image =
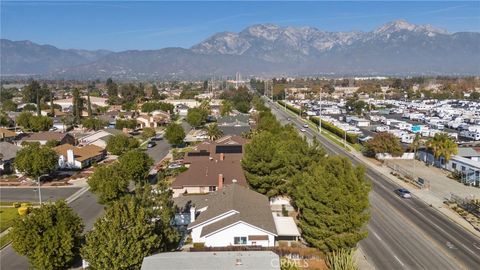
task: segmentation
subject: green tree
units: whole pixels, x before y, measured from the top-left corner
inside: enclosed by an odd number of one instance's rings
[[[108,152],[114,155],[120,155],[129,150],[140,147],[139,146],[139,142],[135,138],[129,137],[123,134],[119,134],[110,137],[107,142],[106,149]]]
[[[152,88],[152,96],[151,94],[152,99],[156,100],[160,99],[160,97],[158,89],[155,84],[153,84],[151,90]]]
[[[373,138],[366,142],[367,152],[373,155],[386,153],[390,154],[395,157],[400,156],[405,152],[398,138],[394,135],[390,133],[386,132],[381,132],[376,134]]]
[[[170,224],[175,216],[176,210],[173,200],[172,201],[173,192],[168,181],[159,179],[156,187],[149,185],[145,185],[137,188],[135,196],[141,200],[143,207],[152,211],[152,216],[155,216],[156,226],[156,234],[161,238],[159,250],[161,251],[168,251],[176,248],[180,239],[179,232]]]
[[[312,246],[326,252],[344,248],[348,249],[355,247],[358,242],[367,236],[367,231],[363,228],[369,219],[368,205],[369,207],[368,195],[370,187],[365,178],[364,167],[354,167],[346,157],[334,156],[325,158],[323,162],[315,165],[309,170],[302,173],[297,176],[294,194],[294,202],[299,214],[299,226],[302,231],[302,237]]]
[[[117,104],[118,100],[118,86],[116,83],[115,84],[111,78],[108,78],[106,82],[107,93],[108,95],[109,104]]]
[[[45,145],[46,147],[53,148],[59,145],[60,142],[56,140],[48,140]]]
[[[126,179],[131,180],[138,184],[143,184],[147,182],[150,169],[154,162],[146,153],[138,150],[130,150],[122,155],[119,159],[118,167],[117,168]]]
[[[198,107],[194,108],[191,108],[189,109],[186,117],[186,121],[192,126],[195,127],[199,127],[205,123],[207,119],[208,115],[208,112],[205,110]]]
[[[448,162],[451,158],[451,156],[457,154],[458,152],[458,146],[453,139],[449,137],[447,133],[436,133],[433,138],[429,139],[426,144],[429,149],[432,150],[435,158],[438,159],[442,156],[445,160],[445,162]]]
[[[74,122],[79,124],[82,117],[82,112],[84,107],[83,100],[80,93],[79,89],[75,88],[73,91],[72,95],[74,96],[72,98],[73,108]]]
[[[92,192],[98,195],[100,203],[109,203],[113,201],[117,200],[128,193],[129,178],[128,180],[121,172],[117,163],[110,165],[102,165],[97,167],[92,175],[88,178],[88,183]]]
[[[185,132],[182,126],[176,123],[172,123],[167,126],[165,134],[165,137],[170,144],[174,145],[178,145],[182,144],[185,137]]]
[[[38,144],[29,144],[17,152],[14,164],[16,169],[25,174],[31,177],[36,178],[44,174],[49,174],[55,171],[58,163],[58,156],[56,152],[49,147],[41,146]]]
[[[148,139],[155,136],[156,134],[156,132],[154,128],[151,128],[147,127],[145,128],[144,128],[142,132],[142,136],[144,139]]]
[[[221,117],[222,116],[226,116],[230,114],[233,110],[233,106],[231,102],[232,101],[227,100],[223,100],[222,103],[220,110]]]
[[[103,128],[107,125],[107,122],[97,118],[90,117],[82,120],[82,125],[83,127],[88,129],[99,130]]]
[[[205,128],[206,133],[210,140],[214,140],[219,139],[222,135],[223,133],[218,126],[218,124],[217,123],[214,123],[207,125]]]
[[[127,119],[123,120],[121,119],[117,119],[115,123],[115,128],[121,130],[124,128],[130,129],[134,129],[136,128],[138,124],[136,120],[134,119]]]
[[[52,204],[46,204],[39,208],[34,208],[30,214],[23,218],[16,219],[12,230],[9,234],[12,239],[12,246],[16,252],[27,257],[31,264],[37,269],[68,269],[78,251],[84,226],[80,218],[62,199]]]
[[[2,106],[2,110],[6,112],[11,111],[16,111],[17,107],[17,104],[11,100],[5,100],[4,102],[3,100]]]
[[[29,112],[22,112],[17,116],[16,120],[16,124],[24,128],[25,129],[30,129],[30,120],[33,116],[33,114]]]
[[[103,218],[97,220],[92,231],[86,234],[86,242],[81,251],[82,257],[89,262],[91,268],[96,269],[115,269],[119,270],[126,269],[140,269],[144,257],[150,255],[161,246],[161,238],[156,232],[157,227],[152,214],[152,210],[144,206],[141,200],[133,196],[126,196],[107,207]]]

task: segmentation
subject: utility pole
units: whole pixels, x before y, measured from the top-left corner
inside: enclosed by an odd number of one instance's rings
[[[322,122],[321,118],[322,110],[322,91],[321,93],[322,88],[320,86],[320,100],[319,104],[320,108],[319,112],[320,110],[319,117],[319,132],[321,135],[322,131]]]

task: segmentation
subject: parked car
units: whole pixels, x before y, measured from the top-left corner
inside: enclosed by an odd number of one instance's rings
[[[183,165],[179,163],[173,163],[169,165],[168,168],[169,169],[174,169],[181,168]]]
[[[401,188],[396,190],[395,189],[395,193],[399,195],[400,197],[404,198],[408,199],[406,198],[410,198],[412,197],[410,191],[406,190],[408,189]]]
[[[147,145],[147,148],[152,148],[157,145],[156,144],[154,141],[150,141]]]

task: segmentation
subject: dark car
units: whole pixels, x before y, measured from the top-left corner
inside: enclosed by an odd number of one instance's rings
[[[150,141],[147,145],[147,148],[151,148],[157,145],[156,144],[154,141]]]
[[[412,197],[410,191],[406,190],[408,189],[401,188],[396,190],[395,189],[395,193],[401,197],[404,198],[410,198]]]

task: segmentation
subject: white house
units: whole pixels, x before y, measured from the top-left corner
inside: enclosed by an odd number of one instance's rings
[[[76,147],[72,145],[68,144],[64,144],[53,148],[53,149],[59,156],[58,165],[60,169],[82,169],[91,165],[105,158],[106,154],[106,150],[97,146],[93,145],[88,145],[84,147]]]
[[[82,137],[78,140],[80,145],[94,145],[98,146],[102,148],[106,148],[106,146],[107,142],[110,137],[118,134],[122,134],[124,132],[114,129],[103,129],[91,133]]]
[[[276,227],[269,204],[269,199],[265,196],[240,185],[234,183],[216,191],[205,195],[196,195],[183,196],[173,199],[178,206],[183,206],[188,205],[191,221],[187,228],[191,232],[191,236],[194,243],[203,243],[207,247],[215,247],[238,246],[244,245],[255,246],[271,247],[275,245],[275,239],[277,235]]]

